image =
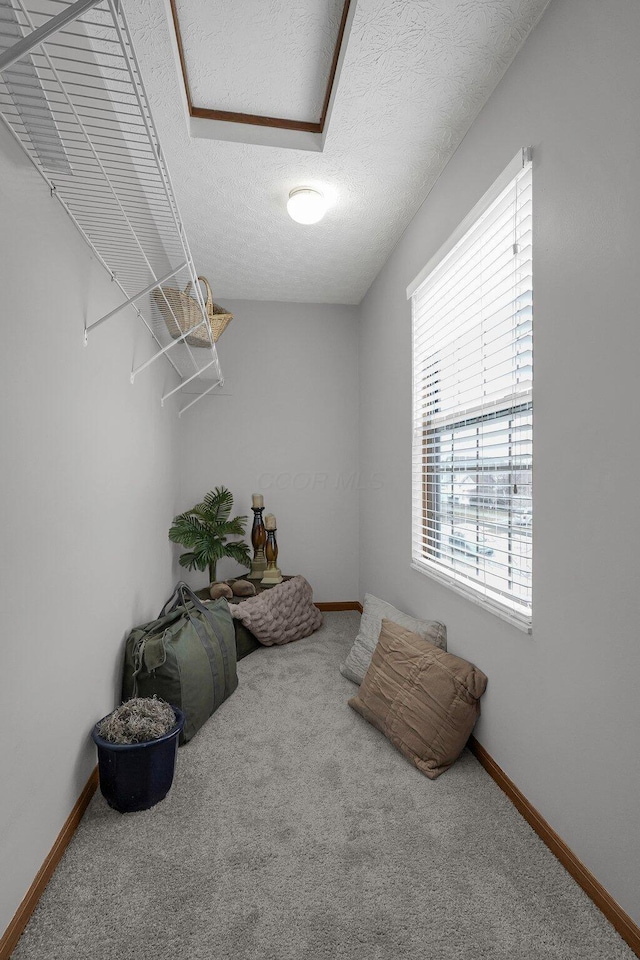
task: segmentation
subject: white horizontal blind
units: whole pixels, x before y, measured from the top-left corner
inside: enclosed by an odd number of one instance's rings
[[[527,161],[412,294],[413,342],[413,495],[412,564],[450,584],[522,626],[530,625],[532,590],[532,327],[533,313],[532,268],[532,164]]]

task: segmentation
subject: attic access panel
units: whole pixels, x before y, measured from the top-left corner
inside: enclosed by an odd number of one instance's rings
[[[190,134],[195,137],[322,151],[357,0],[300,0],[293,5],[267,0],[248,9],[245,5],[187,0],[169,0],[173,21],[176,53],[183,84]]]

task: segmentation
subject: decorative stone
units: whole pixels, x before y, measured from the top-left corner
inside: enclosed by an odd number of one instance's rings
[[[235,596],[240,597],[245,597],[254,596],[256,593],[255,585],[247,580],[242,579],[234,581],[231,585],[231,588]]]
[[[233,597],[233,590],[226,582],[215,582],[211,584],[209,592],[211,599],[215,600],[223,597],[224,598],[229,599]]]

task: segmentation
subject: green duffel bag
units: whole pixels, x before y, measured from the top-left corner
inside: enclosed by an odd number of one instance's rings
[[[154,695],[180,708],[185,713],[185,723],[180,743],[187,742],[238,686],[234,624],[227,603],[223,598],[205,606],[184,582],[180,582],[155,621],[134,628],[127,638],[123,673],[122,700],[137,696],[149,697]]]

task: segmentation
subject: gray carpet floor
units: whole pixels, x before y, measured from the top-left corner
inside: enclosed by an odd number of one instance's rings
[[[358,614],[332,613],[317,635],[286,647],[260,649],[239,663],[240,686],[179,756],[176,780],[168,798],[149,812],[125,815],[113,812],[97,794],[14,953],[14,960],[328,960],[373,960],[569,960],[632,960],[633,954],[523,820],[470,753],[465,752],[456,765],[436,781],[429,781],[400,756],[382,736],[346,705],[356,688],[337,671],[360,622]]]

